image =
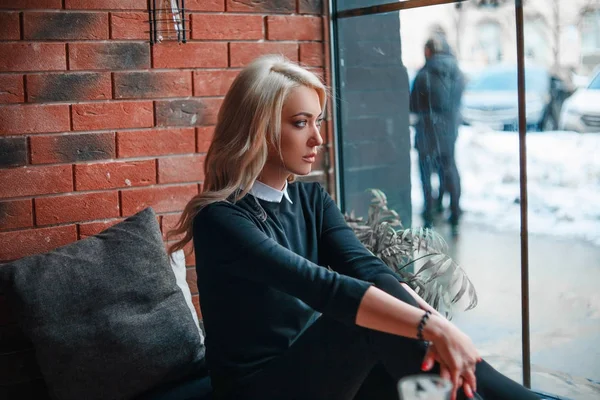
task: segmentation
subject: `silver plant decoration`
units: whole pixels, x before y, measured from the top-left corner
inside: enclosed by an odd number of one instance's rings
[[[404,228],[398,214],[393,210],[388,209],[386,196],[382,191],[375,189],[369,189],[373,196],[369,209],[367,221],[356,217],[353,212],[345,215],[346,221],[366,248],[379,258],[389,267],[396,272],[430,305],[448,318],[452,318],[452,311],[460,300],[466,295],[468,300],[465,311],[474,308],[478,301],[475,288],[463,269],[446,254],[448,247],[444,239],[431,229],[423,228]]]

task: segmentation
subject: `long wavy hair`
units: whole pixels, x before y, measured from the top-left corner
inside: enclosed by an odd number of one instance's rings
[[[246,195],[260,174],[267,160],[269,146],[278,149],[281,156],[281,119],[283,105],[291,90],[300,86],[306,86],[317,91],[320,101],[321,109],[325,110],[327,95],[326,87],[316,75],[281,56],[269,55],[256,59],[238,74],[227,93],[219,111],[213,139],[207,153],[204,166],[205,176],[202,192],[191,199],[186,206],[175,228],[169,232],[167,236],[184,234],[182,238],[169,247],[169,253],[182,249],[193,237],[193,222],[196,215],[205,207],[213,203],[228,200],[233,194],[233,201],[237,201]],[[292,175],[287,180],[293,180]]]

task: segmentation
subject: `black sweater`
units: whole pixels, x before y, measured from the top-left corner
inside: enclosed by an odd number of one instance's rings
[[[347,324],[354,324],[358,307],[372,277],[382,273],[391,274],[400,280],[381,260],[370,253],[358,240],[334,202],[318,183],[299,183],[288,184],[288,192],[293,204],[284,199],[279,203],[262,201],[249,194],[236,203],[221,202],[205,207],[194,220],[194,238],[198,284],[202,313],[206,330],[207,361],[215,390],[219,392],[227,391],[244,382],[271,360],[284,352],[322,312]]]

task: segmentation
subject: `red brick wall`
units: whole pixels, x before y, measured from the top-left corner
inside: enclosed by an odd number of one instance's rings
[[[46,251],[93,234],[148,206],[154,207],[164,232],[174,224],[187,201],[200,190],[203,179],[203,160],[222,98],[239,69],[260,54],[276,52],[307,65],[324,76],[325,43],[323,0],[187,0],[192,31],[188,44],[164,43],[152,47],[148,42],[147,0],[0,0],[0,262]],[[195,288],[194,269],[189,268],[190,285]]]

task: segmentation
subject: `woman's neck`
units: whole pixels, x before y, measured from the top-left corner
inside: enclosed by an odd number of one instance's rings
[[[261,172],[257,180],[264,184],[273,188],[281,191],[285,186],[287,179],[287,174],[279,169],[275,171],[269,169],[265,167]]]

